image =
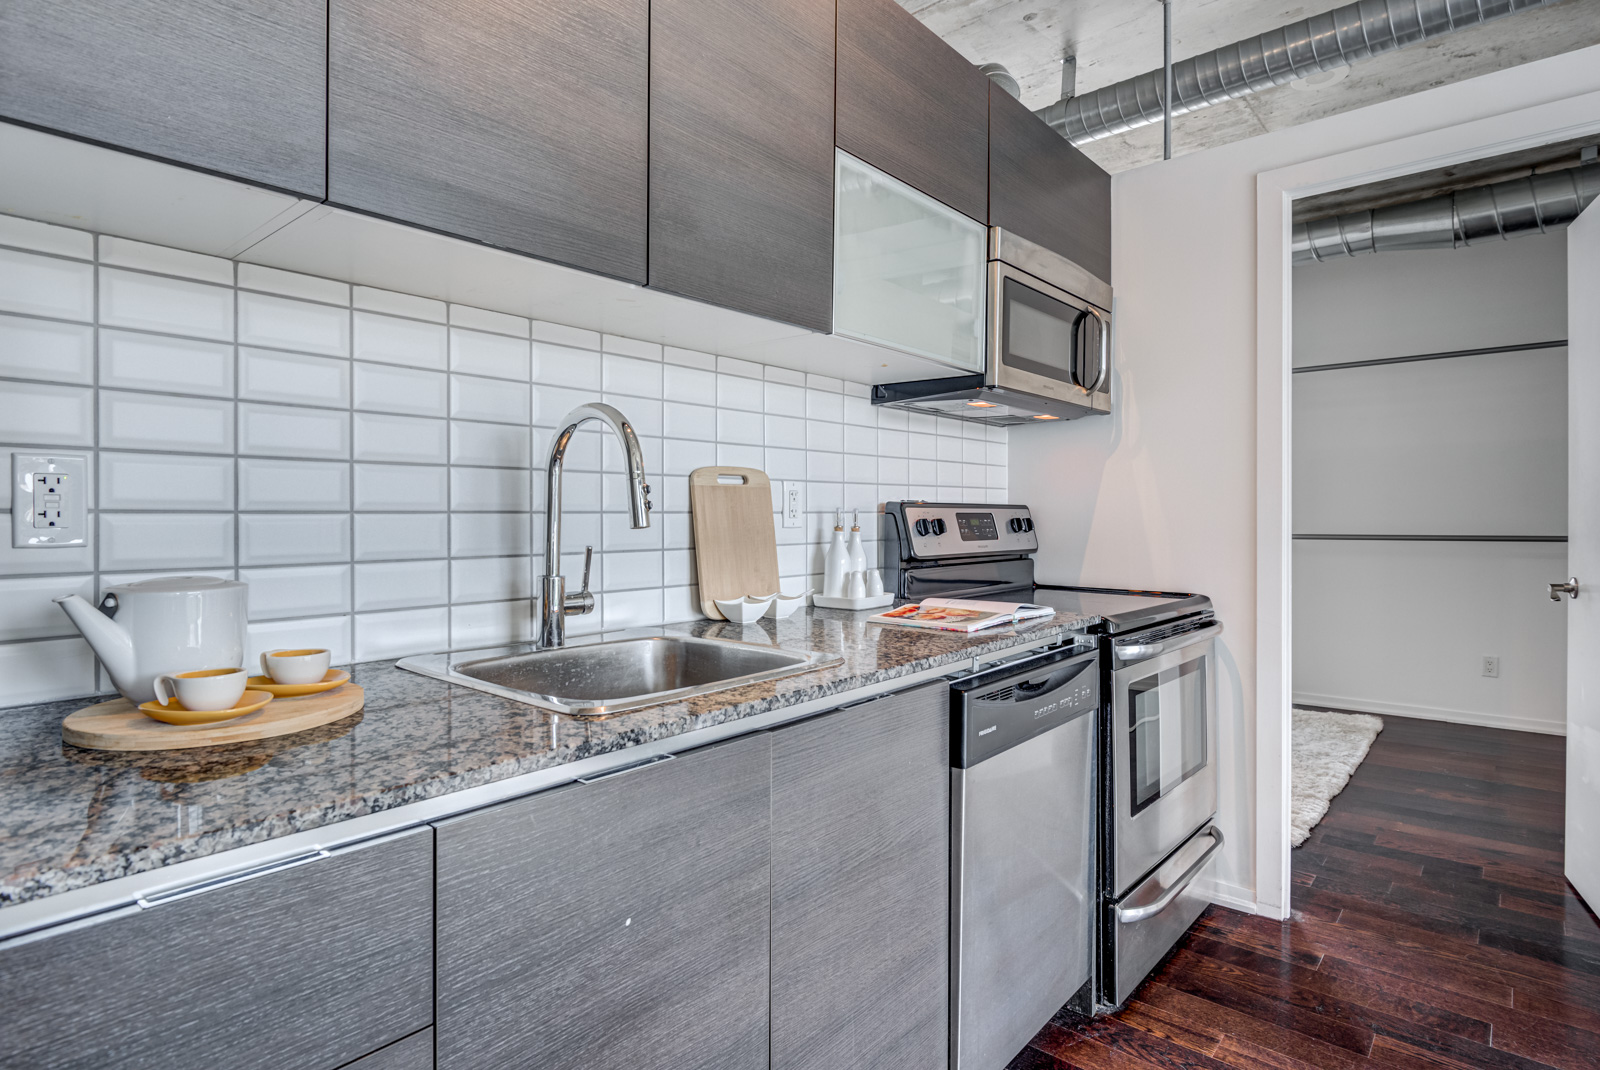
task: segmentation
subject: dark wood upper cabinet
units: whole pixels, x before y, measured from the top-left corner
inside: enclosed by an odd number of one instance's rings
[[[990,88],[989,193],[989,225],[1002,227],[1059,253],[1108,283],[1111,278],[1111,225],[1110,176],[1015,99],[997,87]]]
[[[652,0],[650,14],[650,287],[821,331],[831,328],[835,0]]]
[[[333,203],[487,244],[636,282],[645,282],[649,0],[422,0],[404,5],[375,0],[331,0],[329,119],[329,200]]]
[[[324,195],[325,168],[327,0],[8,0],[0,6],[0,117],[318,199]]]
[[[330,1070],[424,1028],[432,1021],[434,982],[434,832],[424,828],[336,852],[329,857],[229,884],[0,950],[0,1067],[36,1070],[101,1070],[105,1068],[160,1067],[164,1070],[273,1070],[284,1067]],[[390,1061],[389,1066],[425,1065]]]
[[[894,0],[838,0],[837,146],[980,222],[987,220],[988,172],[988,78]]]

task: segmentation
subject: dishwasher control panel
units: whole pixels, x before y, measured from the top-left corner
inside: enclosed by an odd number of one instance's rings
[[[964,677],[952,682],[952,766],[966,769],[1078,717],[1096,711],[1099,706],[1098,652],[1071,649],[1053,652]]]

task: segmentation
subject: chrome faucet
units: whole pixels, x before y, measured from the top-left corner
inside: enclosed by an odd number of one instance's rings
[[[622,444],[628,479],[631,526],[636,529],[648,528],[651,508],[641,448],[632,426],[622,413],[610,405],[594,403],[578,406],[565,417],[553,438],[547,465],[545,569],[540,586],[540,615],[539,646],[558,647],[565,643],[565,616],[586,614],[593,611],[596,602],[588,589],[593,546],[586,547],[582,589],[578,594],[566,595],[564,577],[560,572],[562,475],[564,457],[573,435],[584,421],[597,420],[609,426]]]

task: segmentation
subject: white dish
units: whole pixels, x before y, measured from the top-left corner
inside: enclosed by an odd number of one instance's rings
[[[813,601],[818,607],[857,611],[880,608],[891,605],[896,597],[891,592],[878,595],[871,595],[861,598],[814,596]]]
[[[797,595],[785,595],[781,593],[773,595],[760,597],[770,599],[770,605],[765,614],[779,620],[787,618],[806,605],[807,600],[814,590],[809,588]]]
[[[767,596],[759,598],[747,596],[739,599],[715,599],[714,604],[727,620],[741,624],[753,622],[761,617],[778,596]]]

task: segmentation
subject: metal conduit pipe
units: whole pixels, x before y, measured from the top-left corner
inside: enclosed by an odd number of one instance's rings
[[[1420,42],[1560,0],[1358,0],[1338,8],[1176,63],[1173,69],[1173,115],[1180,115]],[[1083,95],[1063,99],[1036,113],[1076,146],[1162,120],[1165,72],[1158,69]]]
[[[1499,240],[1566,226],[1600,195],[1600,164],[1591,164],[1474,187],[1409,203],[1335,215],[1295,224],[1292,239],[1292,259],[1296,264],[1373,252],[1458,247],[1493,239]]]

